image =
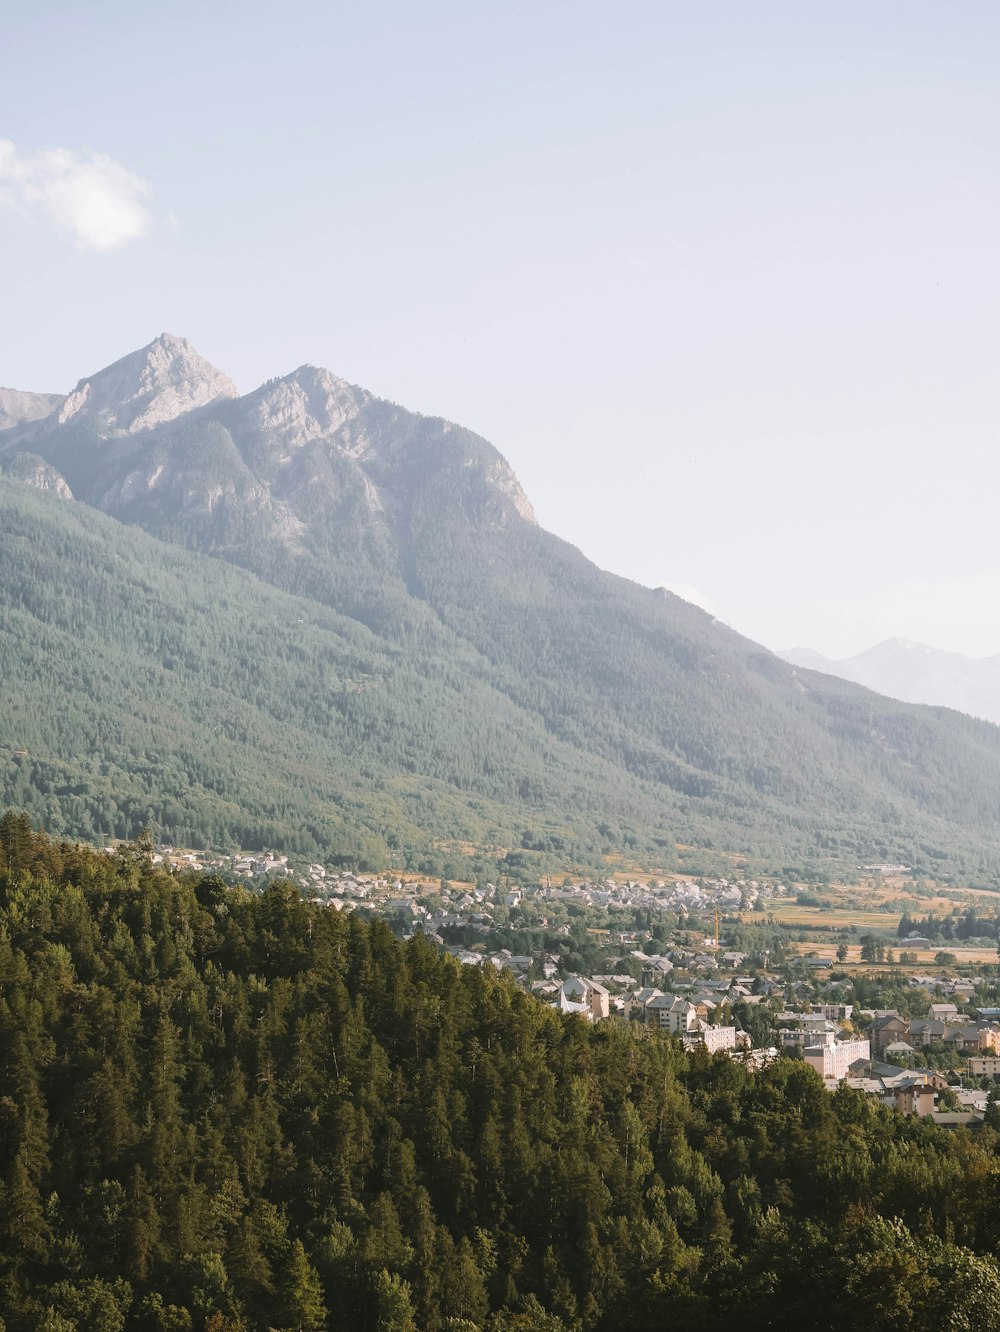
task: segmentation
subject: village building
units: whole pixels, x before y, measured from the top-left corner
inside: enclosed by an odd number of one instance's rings
[[[806,1047],[803,1052],[803,1059],[826,1080],[841,1082],[847,1077],[851,1065],[857,1061],[870,1059],[870,1040],[851,1039],[843,1041],[837,1041]]]

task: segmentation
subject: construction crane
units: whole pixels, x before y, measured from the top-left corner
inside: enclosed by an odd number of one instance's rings
[[[718,947],[719,941],[719,935],[720,917],[718,908],[715,908],[714,913],[714,940],[716,947]]]

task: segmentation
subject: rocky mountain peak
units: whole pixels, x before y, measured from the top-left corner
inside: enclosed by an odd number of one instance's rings
[[[358,420],[363,407],[372,400],[370,394],[349,384],[325,369],[304,364],[289,375],[267,382],[243,400],[246,424],[256,431],[266,434],[288,454],[307,443],[344,432],[346,437],[339,442],[345,452],[355,456],[364,451],[367,440]]]
[[[143,348],[128,355],[92,376],[82,380],[64,402],[57,416],[60,425],[88,418],[95,421],[101,433],[107,436],[130,435],[168,423],[191,412],[222,400],[237,397],[238,391],[230,379],[201,356],[187,340],[165,333]]]
[[[378,529],[377,540],[395,540],[393,516],[407,511],[415,493],[447,470],[449,478],[441,493],[464,494],[480,525],[505,525],[514,514],[535,524],[532,508],[508,463],[488,442],[443,419],[411,413],[352,384],[324,368],[305,364],[241,397],[230,379],[201,357],[188,340],[166,334],[85,379],[42,420],[26,420],[25,411],[40,412],[45,404],[16,404],[20,424],[0,435],[0,455],[27,446],[58,469],[79,499],[134,521],[139,513],[147,524],[176,521],[179,515],[213,515],[213,540],[235,541],[251,519],[261,533],[261,513],[270,513],[269,537],[308,551],[312,523],[319,546],[329,542],[331,515],[351,513]],[[105,448],[103,442],[138,436],[129,446]]]

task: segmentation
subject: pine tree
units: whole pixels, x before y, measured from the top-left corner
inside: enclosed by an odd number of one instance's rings
[[[400,1276],[381,1269],[376,1275],[374,1284],[375,1306],[375,1327],[378,1332],[418,1332],[413,1309],[409,1284]]]
[[[321,1332],[326,1328],[327,1310],[323,1301],[323,1290],[318,1273],[310,1263],[301,1240],[295,1240],[291,1245],[282,1280],[280,1293],[282,1322],[297,1332]]]

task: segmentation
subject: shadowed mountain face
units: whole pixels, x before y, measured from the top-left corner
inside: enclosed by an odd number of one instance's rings
[[[658,850],[668,862],[676,839],[715,846],[773,866],[787,853],[821,864],[853,864],[857,856],[953,867],[987,878],[1000,866],[1000,732],[969,720],[889,702],[857,687],[793,667],[669,593],[654,592],[602,572],[566,543],[539,528],[513,472],[494,447],[465,428],[407,411],[307,365],[243,397],[183,340],[166,336],[86,380],[48,415],[0,431],[0,461],[29,453],[65,478],[77,500],[193,553],[244,567],[279,590],[331,608],[374,635],[381,651],[404,656],[419,678],[447,681],[454,701],[424,748],[431,707],[419,704],[413,674],[380,672],[377,694],[395,720],[398,754],[383,744],[380,771],[385,780],[421,772],[459,793],[460,803],[500,802],[496,841],[554,846],[552,827],[573,824],[577,845],[591,833],[588,851]],[[429,813],[428,836],[452,837],[458,821]],[[509,745],[511,730],[546,739],[517,752]],[[350,741],[364,755],[363,730]]]
[[[20,425],[46,418],[56,411],[64,400],[63,395],[33,393],[4,388],[0,388],[0,433]]]

